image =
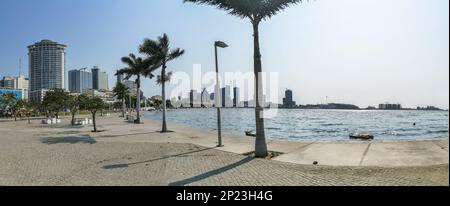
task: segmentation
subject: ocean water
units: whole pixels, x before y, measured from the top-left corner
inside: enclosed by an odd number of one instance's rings
[[[281,139],[306,141],[313,140],[326,141],[330,140],[345,141],[349,141],[349,135],[353,133],[369,133],[375,136],[376,140],[406,140],[429,139],[441,138],[449,136],[449,112],[445,111],[397,111],[333,110],[289,110],[279,109],[277,114],[274,118],[266,119],[265,127],[267,136],[274,139]],[[212,130],[216,130],[217,126],[216,119],[216,109],[181,109],[168,111],[168,117],[169,127],[171,122],[197,128]],[[254,109],[245,109],[225,108],[221,110],[222,112],[222,130],[228,133],[244,135],[245,131],[255,131]],[[161,120],[162,112],[147,112],[143,115],[148,119],[157,120]],[[416,122],[416,126],[412,125]]]

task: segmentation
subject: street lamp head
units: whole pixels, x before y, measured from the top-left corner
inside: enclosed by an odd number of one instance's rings
[[[229,47],[228,46],[225,42],[220,41],[216,41],[215,44],[216,47],[225,48]]]

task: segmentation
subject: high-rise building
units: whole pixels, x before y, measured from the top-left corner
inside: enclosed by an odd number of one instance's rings
[[[189,106],[192,108],[198,108],[202,107],[202,93],[197,92],[197,90],[191,90],[189,93]]]
[[[207,88],[204,88],[200,95],[201,101],[201,107],[211,107],[212,105],[212,103],[210,99],[211,95],[209,93],[206,89]]]
[[[129,92],[130,95],[132,96],[136,96],[137,92],[137,85],[134,81],[128,80],[123,80],[123,82],[122,83],[128,88]],[[141,93],[142,95],[142,92]]]
[[[227,107],[232,107],[233,105],[233,103],[231,97],[231,87],[227,85],[225,88],[222,88],[222,95],[221,93],[222,98],[221,99],[222,103],[222,107],[226,108]]]
[[[108,75],[106,72],[101,71],[99,67],[95,66],[92,69],[92,77],[93,81],[92,86],[93,84],[93,89],[98,90],[106,91],[109,90]]]
[[[93,89],[93,85],[92,87],[93,82],[92,73],[85,70],[85,68],[83,69],[77,70],[73,70],[69,71],[68,75],[69,77],[69,91],[73,93],[82,93],[86,90]]]
[[[0,87],[2,88],[9,89],[13,89],[14,87],[14,78],[10,76],[4,76],[0,81]]]
[[[123,83],[124,79],[124,76],[122,74],[118,74],[117,77],[117,83],[120,83],[118,82]]]
[[[24,91],[28,92],[29,86],[29,79],[24,76],[25,75],[19,74],[19,76],[14,77],[14,89],[26,90]]]
[[[283,107],[286,108],[292,108],[296,107],[296,103],[297,102],[293,101],[293,94],[292,90],[286,90],[285,93],[285,98],[283,98]]]
[[[27,78],[25,78],[25,76],[21,74],[19,74],[19,76],[14,77],[13,88],[14,89],[23,91],[22,92],[22,99],[29,99],[29,79]]]
[[[240,89],[238,87],[234,87],[233,90],[233,107],[241,107],[240,102]]]
[[[28,46],[29,54],[29,94],[30,100],[35,101],[41,102],[47,91],[53,89],[65,89],[65,82],[66,46],[50,40],[43,40],[32,45]]]
[[[195,99],[197,91],[195,90],[191,90],[189,93],[189,98],[190,102],[189,100],[190,104],[190,108],[193,108],[194,106],[194,102],[197,100]]]

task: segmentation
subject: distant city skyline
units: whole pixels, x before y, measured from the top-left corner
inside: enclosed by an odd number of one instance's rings
[[[385,102],[398,103],[410,108],[431,105],[449,109],[449,42],[448,1],[434,0],[427,1],[411,0],[386,1],[372,0],[348,0],[336,1],[324,0],[320,1],[307,1],[286,11],[261,25],[263,64],[263,71],[280,73],[279,98],[281,104],[285,88],[291,89],[296,104],[313,104],[330,102],[349,103],[362,107],[375,106]],[[68,1],[43,0],[38,2],[19,0],[4,0],[0,9],[0,28],[7,28],[0,33],[1,50],[0,76],[17,76],[19,72],[19,59],[22,59],[22,73],[28,76],[27,46],[44,39],[49,39],[68,46],[67,51],[66,72],[87,65],[97,65],[109,74],[109,90],[116,84],[115,71],[123,67],[119,59],[131,52],[137,53],[137,48],[144,38],[155,38],[165,32],[172,36],[172,45],[186,49],[186,55],[170,65],[169,70],[190,73],[193,64],[202,64],[204,71],[213,71],[214,65],[212,45],[215,40],[223,40],[231,46],[220,51],[220,67],[223,72],[252,71],[252,42],[249,23],[212,8],[185,4],[180,1],[158,1],[135,0],[131,5],[128,1],[112,0],[90,1],[86,0]],[[149,97],[161,92],[153,79],[143,81],[142,89]],[[150,13],[148,8],[159,8]],[[130,15],[122,16],[117,13],[126,13]]]

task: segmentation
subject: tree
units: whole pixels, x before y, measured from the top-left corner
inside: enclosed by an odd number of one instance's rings
[[[140,47],[140,52],[146,54],[153,65],[153,68],[161,68],[161,74],[158,78],[161,85],[162,91],[163,114],[162,123],[162,133],[168,132],[166,118],[166,114],[167,110],[165,88],[165,83],[170,80],[169,76],[166,72],[167,67],[167,63],[175,59],[176,59],[184,54],[184,50],[178,48],[171,50],[170,47],[170,42],[166,33],[162,37],[158,37],[157,41],[149,39],[145,39],[143,43]]]
[[[27,103],[26,100],[25,100],[19,99],[21,100],[16,101],[14,105],[12,105],[11,109],[11,113],[12,113],[14,117],[14,121],[17,121],[17,116],[19,116],[21,117],[20,121],[21,119],[22,121],[22,113]]]
[[[67,100],[69,99],[69,95],[65,90],[61,89],[54,89],[47,92],[43,100],[43,105],[49,113],[55,113],[56,118],[58,119],[59,117],[59,112],[60,112],[66,108],[67,104]]]
[[[25,101],[23,106],[23,110],[22,110],[25,115],[27,118],[28,124],[32,123],[31,122],[30,118],[34,111],[35,111],[36,107],[37,107],[35,103],[31,101]]]
[[[122,117],[125,117],[125,112],[126,106],[125,101],[127,97],[129,94],[129,88],[128,90],[127,86],[120,82],[117,82],[117,83],[113,90],[114,93],[116,98],[120,100],[121,100],[122,104]]]
[[[76,113],[80,111],[82,107],[82,103],[85,102],[88,97],[84,94],[82,94],[78,96],[68,96],[66,103],[67,108],[70,110],[71,116],[71,125],[74,126],[75,124],[75,119]]]
[[[101,98],[97,97],[88,97],[84,99],[83,99],[80,105],[87,110],[91,112],[93,121],[93,128],[94,128],[93,132],[98,132],[96,122],[96,115],[98,111],[104,109],[106,106],[104,102]]]
[[[2,95],[0,101],[1,99],[1,105],[3,110],[9,112],[12,118],[14,106],[18,100],[17,101],[17,96],[13,93],[6,93]]]
[[[137,100],[136,108],[137,118],[135,123],[141,123],[140,118],[140,113],[141,107],[140,103],[141,97],[140,91],[141,83],[141,76],[152,78],[155,76],[152,73],[154,69],[151,68],[151,62],[147,60],[143,60],[141,57],[137,57],[133,54],[129,54],[128,58],[127,56],[122,58],[122,62],[128,66],[128,67],[122,69],[117,72],[116,75],[125,75],[125,79],[129,80],[132,76],[136,76],[136,80],[135,81],[137,88],[136,94]]]
[[[32,123],[31,122],[30,118],[32,114],[37,106],[32,102],[27,100],[18,100],[12,107],[12,112],[14,115],[15,121],[17,121],[17,116],[20,116],[21,119],[21,121],[23,116],[26,116],[28,121],[28,124]]]
[[[263,96],[262,91],[263,86],[262,83],[262,64],[261,60],[259,28],[261,21],[267,20],[281,11],[292,5],[302,2],[302,0],[184,0],[184,2],[189,2],[199,4],[211,5],[226,11],[230,14],[243,19],[245,18],[249,19],[253,27],[254,55],[254,74],[256,86],[255,89],[255,95],[256,105],[255,109],[256,129],[255,154],[256,157],[264,157],[268,154],[264,127],[263,106],[260,101]]]

